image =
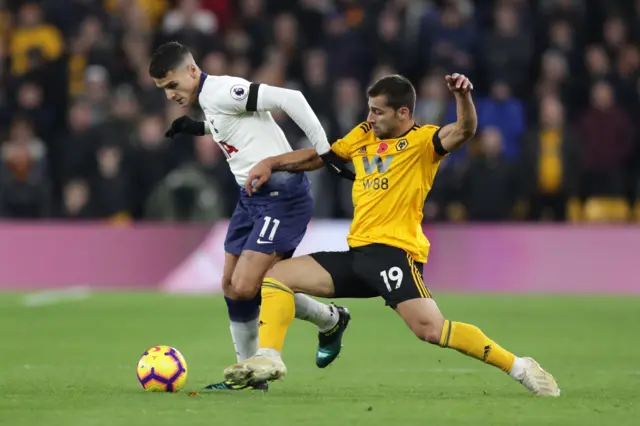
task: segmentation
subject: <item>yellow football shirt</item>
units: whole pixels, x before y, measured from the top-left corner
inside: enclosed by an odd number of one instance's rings
[[[45,24],[30,28],[18,28],[13,32],[10,43],[11,65],[11,72],[16,76],[23,75],[29,71],[29,52],[35,49],[40,51],[45,60],[52,61],[57,59],[62,55],[64,47],[64,40],[61,33],[55,26]]]
[[[411,255],[415,261],[426,263],[430,245],[422,230],[423,207],[427,195],[431,189],[441,158],[435,151],[433,138],[439,127],[430,125],[420,127],[415,125],[405,134],[398,138],[381,140],[375,136],[369,123],[365,122],[358,125],[344,137],[333,144],[331,149],[341,157],[354,163],[356,178],[353,186],[352,195],[355,210],[348,237],[349,247],[357,247],[373,244],[383,244],[403,249]]]

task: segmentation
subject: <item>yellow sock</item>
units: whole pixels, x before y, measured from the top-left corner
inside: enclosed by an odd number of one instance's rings
[[[259,343],[259,348],[265,348],[274,349],[282,352],[283,345],[288,328],[293,320],[295,315],[295,311],[294,292],[285,285],[274,279],[270,278],[265,278],[263,282],[261,291],[262,299],[260,314]]]
[[[515,355],[501,347],[489,338],[477,327],[473,325],[445,320],[440,342],[440,346],[454,349],[469,356],[499,368],[509,374],[513,365],[515,359]]]

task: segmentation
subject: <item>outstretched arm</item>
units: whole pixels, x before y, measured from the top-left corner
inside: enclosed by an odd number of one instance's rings
[[[319,120],[303,95],[300,91],[294,90],[262,84],[252,83],[250,87],[247,103],[247,111],[265,111],[282,110],[292,119],[305,134],[320,156],[330,151],[330,146],[325,132]]]
[[[267,158],[260,162],[250,170],[249,175],[245,184],[245,189],[250,196],[254,191],[260,188],[270,177],[273,171],[303,172],[316,170],[322,168],[324,164],[333,172],[344,178],[351,180],[355,180],[355,174],[343,165],[346,163],[342,160],[331,150],[326,154],[319,156],[315,149],[303,149]]]
[[[338,157],[332,150],[323,127],[304,96],[300,91],[254,83],[250,86],[246,109],[258,111],[282,110],[302,129],[309,140],[315,148],[321,162],[333,173],[350,180],[355,180],[355,175],[346,167],[345,162]],[[305,167],[296,171],[314,170],[320,168],[318,160],[309,160],[298,167]],[[306,168],[314,165],[315,168]]]
[[[323,163],[321,159],[318,155],[315,149],[302,149],[296,151],[268,158],[267,162],[271,167],[271,171],[277,171],[300,172],[317,170],[323,167]]]
[[[473,85],[468,78],[463,75],[456,73],[445,77],[449,90],[455,95],[456,105],[457,119],[455,123],[451,123],[444,126],[437,133],[439,142],[434,139],[436,153],[442,156],[457,149],[469,140],[476,132],[478,120],[474,104],[471,96],[471,92]]]

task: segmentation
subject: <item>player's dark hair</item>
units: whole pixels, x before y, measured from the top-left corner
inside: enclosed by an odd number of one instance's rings
[[[160,79],[165,77],[171,71],[176,69],[182,62],[186,56],[190,54],[189,48],[177,42],[168,42],[158,47],[153,53],[149,67],[149,73],[152,78]]]
[[[414,87],[410,81],[405,77],[400,75],[390,75],[381,78],[368,89],[367,94],[370,97],[385,96],[388,105],[396,110],[400,108],[405,107],[409,109],[409,113],[413,114],[415,108],[416,98],[416,92]]]

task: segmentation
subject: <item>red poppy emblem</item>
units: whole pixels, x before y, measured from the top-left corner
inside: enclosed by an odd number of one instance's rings
[[[383,154],[388,148],[388,144],[384,142],[380,143],[377,150],[377,154]]]

